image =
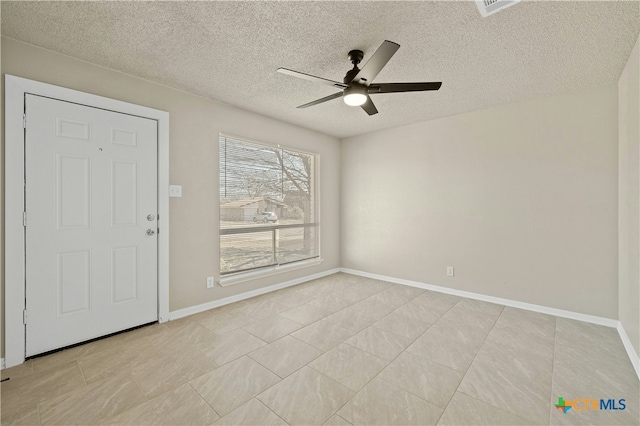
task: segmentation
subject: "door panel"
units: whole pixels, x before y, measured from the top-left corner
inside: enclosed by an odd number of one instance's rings
[[[81,157],[65,155],[57,155],[56,170],[56,180],[57,186],[56,191],[57,217],[58,229],[73,228],[88,228],[90,215],[90,163],[88,157]]]
[[[111,194],[112,211],[111,222],[113,226],[135,226],[137,221],[137,195],[136,191],[137,187],[137,163],[128,161],[112,161],[111,173],[112,177]]]
[[[25,201],[27,215],[26,238],[26,355],[30,356],[157,320],[157,233],[147,235],[147,229],[157,230],[157,122],[152,120],[27,94],[26,99]],[[149,214],[153,215],[153,221],[146,220]]]
[[[81,251],[73,253],[58,253],[57,256],[56,286],[57,290],[58,317],[86,311],[90,309],[90,251]]]
[[[134,300],[137,298],[137,247],[124,247],[122,248],[112,249],[111,266],[112,304]]]

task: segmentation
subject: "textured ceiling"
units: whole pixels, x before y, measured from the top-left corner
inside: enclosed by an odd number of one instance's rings
[[[640,31],[639,2],[608,1],[522,2],[484,19],[473,2],[338,2],[1,2],[2,34],[6,36],[127,73],[341,138],[560,92],[617,81]],[[337,90],[277,73],[278,66],[340,81],[351,66],[346,53],[353,48],[365,51],[364,63],[386,38],[402,46],[374,82],[443,81],[443,87],[437,92],[373,95],[379,114],[370,117],[358,107],[348,107],[339,99],[306,109],[295,109],[299,105],[333,93]]]

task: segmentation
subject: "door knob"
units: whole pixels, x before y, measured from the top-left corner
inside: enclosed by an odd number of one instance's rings
[[[147,216],[147,220],[149,221],[153,221],[155,219],[155,215],[154,214],[150,214]]]
[[[151,228],[148,228],[146,232],[148,236],[152,236],[155,235],[155,230]]]

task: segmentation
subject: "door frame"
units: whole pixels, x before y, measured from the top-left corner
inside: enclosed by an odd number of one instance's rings
[[[25,234],[23,222],[23,215],[25,202],[25,135],[23,121],[25,106],[25,95],[30,94],[42,96],[155,120],[158,124],[158,235],[158,321],[162,323],[169,320],[169,113],[154,109],[10,75],[5,75],[5,154],[4,161],[5,183],[5,243],[4,250],[5,272],[4,280],[5,286],[4,313],[5,360],[6,368],[21,364],[25,361],[26,331],[23,316],[25,308]]]

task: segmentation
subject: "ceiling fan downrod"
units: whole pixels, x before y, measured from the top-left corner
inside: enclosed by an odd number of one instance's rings
[[[362,61],[364,55],[363,51],[359,50],[351,50],[348,54],[349,59],[353,65],[353,69],[347,72],[343,80],[344,83],[347,84],[351,83],[360,70],[357,65]]]

